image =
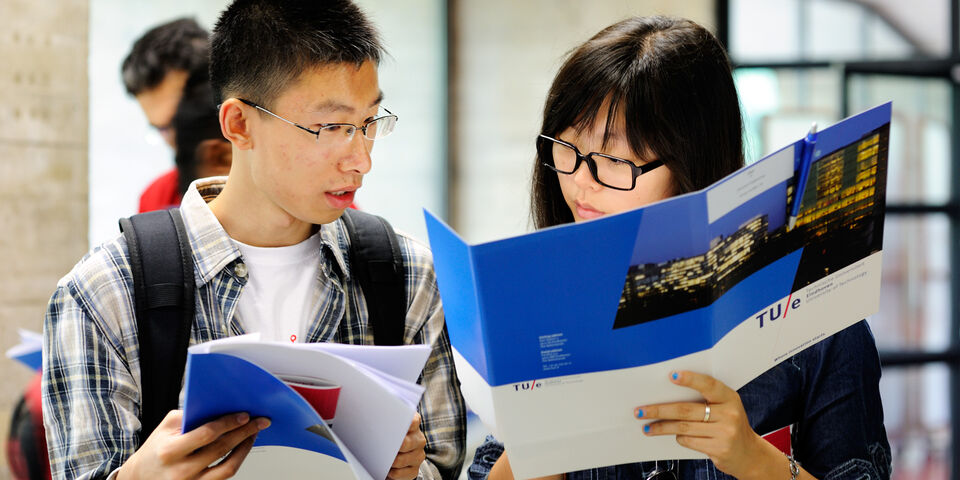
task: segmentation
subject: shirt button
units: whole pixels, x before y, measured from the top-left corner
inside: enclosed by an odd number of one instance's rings
[[[248,274],[248,270],[245,264],[243,263],[238,263],[235,267],[234,271],[237,276],[242,278],[246,278]]]

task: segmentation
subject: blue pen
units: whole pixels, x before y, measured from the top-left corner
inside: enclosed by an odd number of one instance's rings
[[[817,139],[817,125],[815,121],[805,139],[804,137],[799,170],[799,177],[794,189],[795,191],[788,221],[788,231],[794,228],[801,204],[802,199],[812,163],[814,153],[814,149]]]

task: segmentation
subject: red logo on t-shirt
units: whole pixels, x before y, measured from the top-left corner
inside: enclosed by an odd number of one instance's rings
[[[792,425],[790,425],[766,434],[761,437],[768,441],[785,454],[790,455],[792,454],[791,436],[791,431]]]

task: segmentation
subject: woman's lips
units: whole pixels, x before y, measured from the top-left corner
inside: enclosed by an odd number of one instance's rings
[[[600,217],[606,213],[593,209],[589,204],[583,204],[579,202],[575,202],[576,209],[579,217],[583,219],[592,219]]]

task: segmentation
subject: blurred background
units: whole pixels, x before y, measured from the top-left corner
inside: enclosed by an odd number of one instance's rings
[[[729,47],[745,114],[747,158],[752,160],[802,136],[813,120],[824,126],[870,106],[892,100],[893,106],[881,313],[870,319],[884,362],[882,389],[887,430],[894,451],[894,479],[960,479],[960,407],[960,264],[960,131],[960,9],[958,0],[595,0],[403,0],[358,0],[381,30],[390,55],[379,68],[385,106],[400,116],[396,133],[376,144],[374,167],[355,199],[361,209],[385,216],[398,228],[425,240],[422,208],[436,212],[472,242],[529,231],[528,186],[544,96],[565,52],[600,29],[629,15],[667,14],[687,17],[706,25]],[[117,218],[136,213],[138,196],[150,181],[173,166],[173,153],[121,85],[120,65],[135,39],[150,27],[186,15],[211,28],[225,0],[57,0],[53,2],[2,0],[0,4],[0,227],[0,254],[7,271],[0,278],[0,347],[18,344],[17,328],[40,331],[45,305],[57,281],[89,248],[117,235]],[[30,370],[8,359],[0,365],[0,438],[6,438],[12,409],[31,375]],[[484,432],[473,422],[469,441],[479,443]],[[5,458],[0,458],[0,478],[11,478]]]

